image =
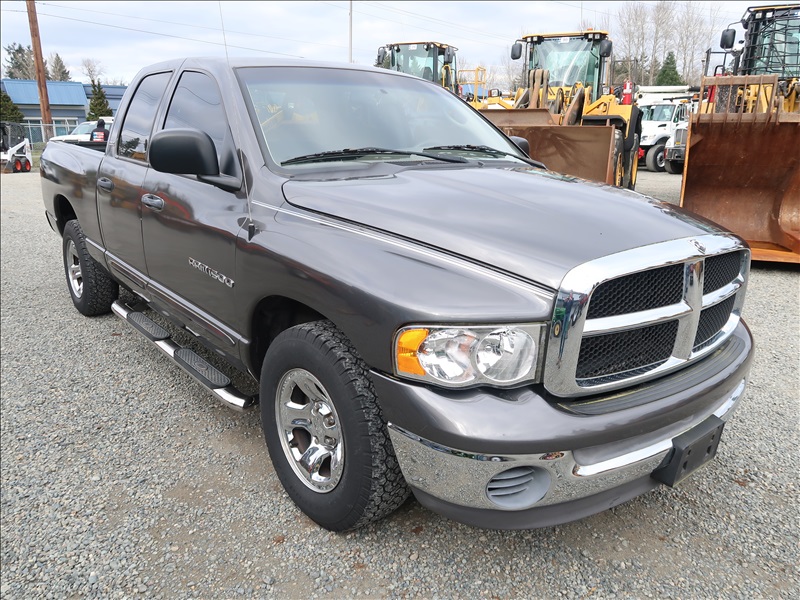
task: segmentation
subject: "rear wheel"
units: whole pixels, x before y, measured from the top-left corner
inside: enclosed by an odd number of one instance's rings
[[[97,262],[92,258],[87,249],[84,235],[77,220],[70,220],[64,228],[63,241],[63,253],[65,272],[68,288],[75,307],[85,316],[92,316],[110,313],[112,303],[118,298],[119,286]]]
[[[665,148],[665,144],[661,143],[654,146],[649,149],[646,156],[646,163],[648,171],[659,172],[663,172],[665,169],[665,159],[664,154]]]
[[[670,160],[665,160],[665,169],[668,173],[673,174],[682,174],[683,170],[683,162],[676,161]]]
[[[22,161],[18,158],[14,160],[13,167],[13,173],[17,173],[22,171]]]
[[[328,321],[318,321],[293,327],[281,333],[269,347],[262,366],[260,398],[262,425],[272,464],[283,486],[296,505],[309,517],[326,529],[340,531],[357,528],[384,517],[398,508],[408,497],[409,491],[399,467],[366,366],[344,334]]]
[[[631,147],[626,156],[626,166],[623,187],[634,190],[638,173],[639,153],[639,135],[634,133],[634,139]]]
[[[30,172],[31,170],[31,164],[27,159],[23,159],[22,162],[22,170],[25,172]]]

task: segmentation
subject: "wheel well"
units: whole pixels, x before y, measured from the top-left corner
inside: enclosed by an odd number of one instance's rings
[[[64,228],[68,221],[77,218],[76,214],[68,199],[66,197],[58,195],[55,199],[54,206],[59,234],[63,236]]]
[[[255,309],[252,324],[252,340],[250,354],[252,368],[256,374],[260,374],[260,368],[267,350],[275,338],[283,331],[296,325],[326,318],[322,314],[304,304],[285,297],[273,296],[261,300]]]

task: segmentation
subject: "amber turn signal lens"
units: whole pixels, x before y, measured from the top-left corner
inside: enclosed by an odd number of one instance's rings
[[[424,376],[425,372],[417,357],[417,352],[421,344],[427,337],[429,333],[429,329],[410,329],[402,332],[397,338],[396,347],[397,367],[398,371],[404,373]]]

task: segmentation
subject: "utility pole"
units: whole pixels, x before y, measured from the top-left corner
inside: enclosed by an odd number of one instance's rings
[[[350,0],[349,5],[350,10],[349,11],[349,63],[353,63],[352,54],[352,26],[353,8],[353,4],[352,0]]]
[[[44,126],[44,141],[47,141],[52,135],[52,130],[46,126],[53,124],[50,108],[49,99],[46,82],[46,75],[44,61],[41,48],[41,42],[39,33],[38,22],[35,4],[35,0],[26,0],[31,39],[34,57],[42,120]]]

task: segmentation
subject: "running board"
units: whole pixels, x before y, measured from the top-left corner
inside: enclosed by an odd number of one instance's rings
[[[111,305],[113,313],[127,323],[150,341],[197,381],[209,390],[217,399],[230,408],[239,411],[244,411],[253,407],[257,402],[257,397],[244,394],[234,387],[227,376],[190,349],[178,345],[171,337],[168,331],[142,313],[118,300]]]

